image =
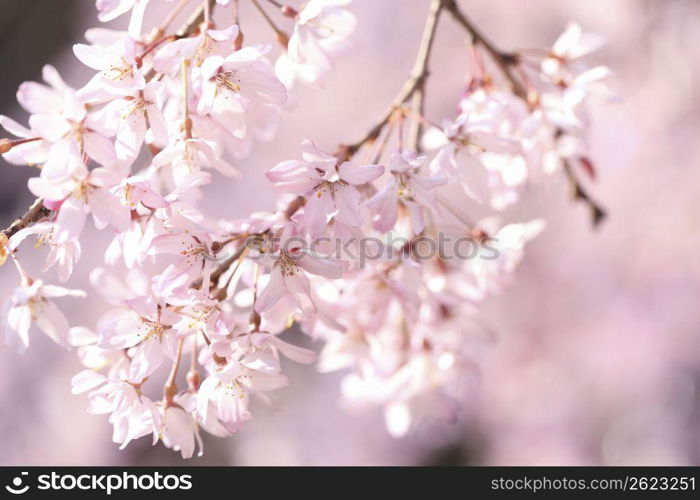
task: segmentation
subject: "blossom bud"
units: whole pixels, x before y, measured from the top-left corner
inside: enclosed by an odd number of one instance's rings
[[[187,374],[187,381],[188,385],[191,389],[196,390],[198,389],[201,382],[201,377],[198,371],[189,371]]]
[[[482,242],[488,238],[489,238],[489,234],[481,228],[477,227],[476,227],[471,230],[470,235],[473,238],[480,242]]]
[[[170,382],[165,385],[164,390],[164,397],[167,404],[169,406],[173,404],[174,398],[177,393],[177,387],[174,382],[170,383]]]
[[[533,90],[530,90],[527,94],[527,102],[529,105],[532,110],[540,105],[540,98],[539,93]]]
[[[188,115],[183,121],[182,126],[182,131],[185,137],[187,138],[191,138],[192,136],[192,121]]]
[[[283,5],[280,10],[283,15],[287,17],[293,18],[297,17],[298,13],[298,11],[292,7],[288,5]]]
[[[591,179],[594,180],[596,179],[596,170],[591,160],[587,157],[580,157],[579,160],[584,170]]]
[[[5,138],[1,139],[0,140],[0,154],[3,154],[8,152],[13,148],[14,144],[12,140]]]
[[[7,236],[3,233],[0,233],[0,266],[2,266],[6,261],[9,254],[8,253],[7,246],[8,240]]]
[[[152,143],[147,143],[147,147],[150,153],[154,156],[158,155],[162,150],[162,148],[161,148],[156,145]]]
[[[239,31],[237,38],[234,41],[234,50],[238,51],[239,50],[243,47],[244,37],[243,32]]]
[[[276,34],[276,40],[286,49],[288,46],[289,40],[289,36],[285,33],[281,31],[277,31]]]

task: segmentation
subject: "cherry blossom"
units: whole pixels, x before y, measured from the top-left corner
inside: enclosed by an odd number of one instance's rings
[[[69,158],[65,153],[66,149],[94,160],[104,166],[111,166],[116,160],[114,146],[111,141],[94,128],[99,126],[94,117],[88,113],[86,107],[74,90],[66,85],[55,68],[47,65],[43,69],[43,77],[48,85],[31,82],[21,84],[17,94],[19,103],[31,114],[29,121],[30,129],[26,129],[7,117],[2,117],[0,124],[14,134],[25,139],[34,138],[42,140],[27,143],[8,153],[5,158],[9,161],[24,163],[42,163],[49,162],[52,169],[57,169],[69,162]],[[77,148],[66,147],[65,141],[76,144]]]
[[[8,246],[9,251],[15,251],[20,244],[28,237],[33,235],[37,237],[37,242],[36,246],[47,244],[50,248],[44,267],[44,272],[56,264],[58,264],[58,275],[61,282],[67,281],[70,277],[73,271],[75,265],[80,258],[81,254],[81,246],[79,241],[74,239],[69,239],[63,242],[57,242],[55,238],[55,224],[48,222],[43,222],[21,230],[10,238]]]
[[[161,418],[154,403],[141,392],[139,388],[127,382],[107,377],[93,370],[88,369],[77,374],[72,380],[72,393],[77,394],[87,392],[90,401],[89,412],[95,414],[109,414],[109,421],[114,426],[113,441],[120,444],[120,449],[126,447],[131,440],[153,433],[153,443],[157,443]]]
[[[179,407],[173,406],[163,407],[161,436],[165,446],[181,453],[182,458],[191,458],[194,453],[196,442],[199,448],[199,456],[203,455],[203,446],[196,420],[191,413]]]
[[[62,243],[80,236],[88,213],[92,213],[95,224],[99,229],[109,225],[117,231],[124,231],[129,223],[129,211],[110,190],[117,182],[118,178],[114,172],[103,168],[97,168],[89,171],[81,160],[72,164],[69,171],[54,172],[49,168],[42,169],[41,176],[30,179],[28,185],[33,194],[54,202],[60,202],[54,234],[56,242]],[[74,145],[64,153],[70,155],[75,152]]]
[[[299,362],[310,363],[316,359],[313,353],[286,343],[269,334],[257,332],[250,332],[237,337],[231,347],[225,365],[216,367],[213,373],[202,382],[197,397],[197,414],[205,421],[209,420],[211,411],[215,411],[217,419],[229,433],[238,432],[244,423],[252,417],[248,408],[250,394],[262,393],[288,385],[288,378],[280,372],[279,352]]]
[[[349,4],[351,0],[309,0],[297,14],[293,32],[288,42],[287,51],[278,58],[275,68],[277,76],[289,87],[297,80],[310,85],[316,84],[331,68],[331,58],[340,56],[349,49],[350,38],[356,26],[356,19],[354,15],[343,7]]]
[[[437,209],[436,201],[429,191],[446,182],[446,179],[438,177],[429,177],[418,173],[425,159],[409,152],[395,153],[391,156],[390,170],[392,176],[383,189],[370,199],[366,201],[364,205],[372,210],[375,215],[373,223],[375,229],[385,232],[393,228],[396,223],[400,206],[405,207],[409,212],[413,231],[417,234],[421,233],[425,226],[423,211],[427,209]]]
[[[76,56],[82,63],[99,72],[83,88],[78,91],[78,96],[88,102],[104,102],[116,97],[129,95],[136,91],[143,90],[147,82],[138,67],[136,58],[137,54],[136,42],[132,37],[122,37],[113,45],[107,48],[99,48],[83,44],[74,45],[73,50]]]
[[[355,186],[367,183],[381,176],[385,168],[379,165],[358,165],[347,160],[339,164],[337,159],[319,149],[308,139],[302,143],[302,161],[293,160],[280,163],[266,174],[268,178],[280,191],[308,196],[308,200],[304,214],[308,231],[311,236],[319,236],[331,216],[341,222],[350,226],[359,226],[362,221],[359,207],[360,195]]]
[[[227,56],[230,51],[231,45],[239,35],[240,31],[238,26],[234,25],[222,30],[206,30],[196,37],[179,39],[165,44],[156,52],[154,59],[154,69],[164,73],[171,73],[179,69],[182,60],[192,61],[194,67],[201,67],[204,60],[210,56]]]
[[[98,19],[102,22],[109,22],[129,12],[132,12],[129,27],[129,31],[132,36],[137,37],[140,35],[143,18],[146,8],[151,0],[96,0],[96,7],[99,12]]]
[[[230,131],[237,138],[244,138],[247,130],[246,119],[246,110],[250,103],[255,102],[282,104],[287,100],[287,89],[275,76],[270,67],[262,59],[270,49],[269,45],[268,46],[246,47],[224,58],[217,55],[210,56],[202,64],[201,71],[203,80],[202,91],[197,110],[201,114],[211,114],[219,123]]]
[[[202,139],[184,139],[169,145],[154,157],[152,163],[153,167],[166,167],[171,170],[171,174],[176,186],[183,186],[194,176],[199,176],[204,168],[212,168],[229,177],[236,177],[240,176],[238,171],[222,157],[222,152],[216,143]]]
[[[271,269],[268,282],[255,304],[256,312],[264,313],[280,302],[283,298],[287,297],[307,316],[311,315],[316,309],[311,294],[310,282],[306,273],[336,279],[341,277],[343,273],[342,265],[301,246],[301,241],[292,239],[293,229],[286,232],[278,249],[270,249],[262,248],[268,260],[272,262]]]
[[[35,323],[38,328],[56,343],[64,347],[69,347],[69,324],[62,312],[51,299],[63,297],[85,297],[85,292],[78,290],[73,290],[53,285],[44,284],[43,280],[33,280],[25,275],[20,266],[20,270],[23,275],[22,283],[4,303],[2,317],[4,321],[4,337],[6,344],[17,352],[21,354],[29,347],[29,333],[31,325]]]

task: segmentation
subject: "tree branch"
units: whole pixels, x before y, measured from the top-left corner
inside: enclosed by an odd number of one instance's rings
[[[390,121],[396,110],[417,92],[422,95],[425,81],[429,73],[428,64],[431,54],[439,17],[446,0],[432,0],[415,63],[409,77],[406,81],[388,109],[382,114],[377,122],[364,137],[354,143],[340,147],[348,157],[352,156],[364,145],[377,139],[385,125]],[[419,104],[422,106],[422,96]]]
[[[27,227],[48,217],[52,212],[44,206],[42,198],[37,198],[32,204],[24,215],[17,219],[7,228],[1,231],[0,232],[9,238],[19,231]]]
[[[599,226],[607,216],[606,212],[587,192],[583,187],[580,181],[576,175],[570,162],[566,159],[562,158],[563,168],[569,182],[571,189],[571,197],[575,200],[581,201],[587,204],[591,212],[591,218],[593,227]]]
[[[184,38],[193,34],[199,27],[205,19],[205,12],[206,10],[204,2],[192,15],[185,23],[175,35],[179,38]],[[208,0],[209,13],[213,13],[216,5],[216,0]]]
[[[461,10],[455,0],[442,0],[444,7],[449,11],[452,16],[470,35],[474,44],[482,46],[499,68],[508,81],[514,94],[527,101],[527,91],[512,69],[519,63],[519,58],[517,54],[506,52],[498,49],[465,15]]]
[[[210,275],[210,284],[216,286],[221,276],[235,263],[242,257],[248,246],[247,240],[243,242],[245,243],[235,252],[225,260],[216,266],[212,271]],[[288,204],[284,211],[285,218],[290,219],[300,209],[305,206],[306,198],[302,196],[297,196]],[[200,288],[202,284],[202,278],[199,278],[191,283],[190,287],[195,288]],[[247,237],[255,236],[255,234],[251,234]]]

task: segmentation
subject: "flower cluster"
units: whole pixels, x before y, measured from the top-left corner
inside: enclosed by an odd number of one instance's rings
[[[449,10],[461,24],[469,23],[453,0],[433,0],[416,69],[390,110],[364,138],[328,153],[307,139],[298,156],[266,170],[271,189],[280,193],[277,210],[238,220],[215,220],[199,210],[200,194],[216,176],[243,177],[231,163],[252,153],[255,141],[270,141],[295,101],[291,93],[295,83],[317,88],[335,58],[347,51],[356,22],[346,0],[311,0],[299,9],[269,1],[293,26],[290,35],[277,26],[257,0],[252,2],[271,25],[278,45],[245,45],[239,25],[216,26],[213,9],[238,9],[235,0],[205,0],[187,24],[177,31],[169,26],[188,2],[168,3],[171,12],[160,25],[147,29],[143,22],[148,0],[96,0],[101,22],[130,14],[129,30],[89,29],[86,43],[74,45],[75,56],[96,73],[81,89],[68,87],[53,67],[45,66],[42,83],[23,83],[16,96],[30,116],[26,127],[2,115],[0,124],[14,139],[0,139],[0,149],[6,161],[40,168],[27,186],[38,200],[27,214],[0,234],[0,262],[13,258],[22,282],[4,306],[5,342],[21,353],[28,347],[32,323],[61,346],[74,348],[86,369],[73,377],[73,393],[87,393],[90,412],[109,415],[114,441],[124,447],[133,439],[149,434],[188,458],[201,448],[200,430],[222,437],[237,432],[250,417],[250,397],[270,400],[269,392],[288,384],[281,358],[308,364],[316,361],[316,354],[279,338],[295,322],[309,335],[325,342],[319,361],[321,371],[349,369],[341,388],[347,405],[383,405],[390,433],[402,436],[423,415],[453,418],[488,334],[478,317],[479,303],[506,287],[523,256],[524,248],[545,226],[541,220],[503,224],[492,216],[473,221],[465,208],[471,201],[496,211],[512,205],[530,180],[564,171],[586,201],[599,210],[578,182],[575,168],[594,173],[586,151],[586,99],[605,92],[605,67],[588,68],[583,58],[602,42],[571,24],[550,50],[533,55],[500,52],[484,40],[476,40],[469,56],[474,68],[459,102],[459,114],[437,126],[422,111],[432,38],[440,15]],[[86,295],[32,278],[20,263],[22,243],[31,237],[49,249],[44,271],[56,265],[60,282],[68,281],[81,256],[81,237],[89,217],[113,238],[105,251],[105,267],[92,270],[91,283],[109,305],[94,328],[71,327],[52,299]],[[367,236],[382,238],[396,234],[405,238],[395,257],[356,265],[311,242],[344,242]],[[404,258],[439,232],[474,238],[480,245],[473,259]],[[505,72],[499,84],[483,61],[486,54]]]

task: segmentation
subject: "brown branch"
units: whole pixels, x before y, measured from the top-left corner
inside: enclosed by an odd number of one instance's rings
[[[248,247],[248,243],[247,239],[240,248],[225,260],[216,266],[210,275],[210,284],[216,286],[220,277],[236,263],[241,258]],[[291,219],[294,214],[304,206],[306,202],[306,198],[302,196],[297,196],[289,203],[284,211],[284,214],[287,219]],[[195,288],[201,288],[202,282],[202,278],[199,278],[191,283],[190,287]],[[250,234],[249,237],[257,236],[255,234]]]
[[[306,198],[302,196],[298,196],[292,200],[285,209],[284,214],[287,219],[291,219],[294,214],[303,207],[305,206],[306,202]]]
[[[1,231],[0,233],[4,234],[8,239],[19,231],[27,227],[48,217],[51,213],[51,211],[43,205],[43,198],[37,198],[32,204],[23,216],[17,219],[7,228]]]
[[[442,0],[443,5],[451,14],[454,19],[468,32],[472,39],[472,43],[480,45],[491,57],[508,81],[514,94],[527,101],[527,90],[513,71],[519,62],[519,58],[517,54],[506,52],[499,49],[466,17],[459,7],[456,0]]]
[[[388,109],[381,115],[379,119],[366,135],[356,142],[341,147],[345,155],[352,156],[364,145],[377,139],[383,129],[392,118],[397,108],[399,108],[418,91],[422,94],[425,81],[429,73],[428,64],[432,50],[438,20],[442,9],[445,4],[445,0],[432,0],[415,63],[409,77],[406,81]]]
[[[588,193],[583,187],[580,181],[576,175],[570,162],[566,159],[562,159],[563,164],[563,168],[569,182],[571,189],[571,195],[572,199],[581,201],[587,204],[590,210],[592,223],[594,228],[599,226],[607,216],[606,212]]]
[[[192,15],[185,23],[175,35],[179,38],[184,38],[193,34],[200,26],[204,22],[206,9],[204,2]],[[216,0],[208,0],[208,8],[210,13],[213,13],[216,5]]]
[[[245,241],[244,244],[229,257],[215,267],[210,276],[210,283],[216,285],[219,279],[242,255],[246,248],[247,244]],[[202,284],[202,277],[191,284],[191,288],[200,288]]]

